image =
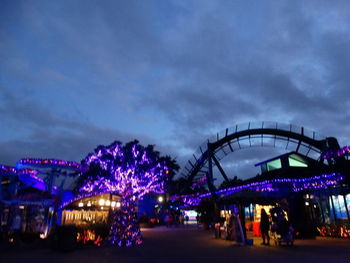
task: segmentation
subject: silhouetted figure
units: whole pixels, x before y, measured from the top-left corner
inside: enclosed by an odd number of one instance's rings
[[[189,216],[187,215],[185,215],[185,223],[186,225],[189,224]]]
[[[262,245],[270,245],[269,228],[269,217],[266,212],[264,208],[263,210],[262,208],[261,213],[260,228],[261,234],[263,241]]]
[[[12,241],[15,247],[19,246],[20,239],[21,227],[21,217],[17,214],[14,218],[12,222],[11,228],[12,234]]]
[[[242,227],[240,220],[239,215],[233,213],[230,218],[230,224],[229,222],[230,232],[230,240],[235,241],[236,241],[236,243],[240,245],[244,245],[245,241],[244,235]]]

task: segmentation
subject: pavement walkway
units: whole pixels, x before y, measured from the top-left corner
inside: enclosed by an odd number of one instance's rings
[[[220,263],[233,262],[238,263],[242,262],[277,263],[299,263],[303,262],[314,263],[350,263],[350,241],[343,239],[320,238],[315,240],[295,240],[295,247],[290,247],[262,246],[260,238],[254,238],[254,246],[238,246],[229,241],[214,238],[214,233],[199,229],[195,227],[182,227],[176,228],[156,227],[158,228],[144,229],[142,231],[145,241],[143,245],[129,248],[107,247],[98,248],[96,247],[87,247],[70,252],[65,252],[53,251],[49,249],[20,250],[16,251],[7,251],[0,254],[0,263],[10,263],[14,262],[27,263],[36,262],[51,263],[100,263],[119,262],[132,263],[136,262],[173,263],[201,262]]]

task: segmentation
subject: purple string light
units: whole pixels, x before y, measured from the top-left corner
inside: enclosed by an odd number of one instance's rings
[[[78,170],[85,171],[89,168],[88,167],[72,161],[68,161],[55,159],[44,159],[28,158],[24,158],[19,160],[19,164],[23,165],[40,166],[54,166],[58,167],[74,169]]]
[[[342,148],[335,152],[329,151],[331,152],[327,152],[322,155],[322,158],[325,159],[340,157],[350,153],[350,146],[346,146]]]
[[[121,208],[115,212],[114,219],[109,234],[108,239],[111,244],[115,244],[119,246],[129,246],[142,243],[142,238],[139,226],[137,221],[136,204],[137,200],[148,193],[164,193],[164,182],[169,173],[167,165],[152,148],[142,146],[135,142],[127,144],[123,146],[120,142],[116,142],[108,146],[100,146],[92,153],[87,156],[83,162],[95,171],[92,170],[82,175],[84,182],[79,188],[80,195],[76,199],[84,198],[82,196],[90,196],[105,193],[119,194],[121,197]]]
[[[38,170],[30,169],[18,169],[14,167],[8,166],[0,165],[0,175],[27,175],[34,176],[40,173]]]
[[[45,185],[45,184],[44,180],[40,177],[37,175],[41,172],[40,171],[32,169],[27,169],[29,168],[23,169],[18,169],[15,167],[0,165],[0,177],[1,175],[8,176],[14,176],[14,175],[19,177],[21,181],[24,180],[26,180],[28,177],[35,181],[40,183],[41,185]]]
[[[206,176],[202,177],[198,180],[199,181],[192,184],[192,188],[197,188],[204,184],[205,183],[207,178],[205,177]]]
[[[247,184],[224,189],[216,191],[216,194],[221,197],[228,196],[241,191],[247,190],[259,192],[277,192],[281,189],[277,186],[288,183],[292,186],[292,191],[297,192],[302,191],[307,189],[311,190],[318,189],[324,189],[330,186],[336,186],[345,178],[341,175],[336,173],[332,173],[330,174],[324,174],[319,176],[315,176],[306,178],[283,178],[277,179],[267,180],[260,182],[255,182]],[[182,200],[186,206],[197,206],[203,198],[211,197],[209,196],[213,195],[209,191],[208,193],[196,195],[196,194],[191,195],[175,196],[171,197],[171,200]]]

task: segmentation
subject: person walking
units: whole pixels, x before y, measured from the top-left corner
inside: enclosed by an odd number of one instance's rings
[[[261,209],[260,229],[260,230],[263,242],[262,245],[270,245],[270,239],[268,231],[269,233],[269,217],[265,210],[266,209]]]
[[[21,218],[19,214],[16,214],[14,218],[13,219],[11,226],[12,237],[12,241],[15,247],[18,247],[20,242],[21,224]]]

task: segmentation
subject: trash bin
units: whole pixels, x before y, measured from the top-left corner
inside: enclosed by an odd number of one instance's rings
[[[221,231],[220,226],[221,228],[220,223],[216,223],[214,226],[215,232],[215,237],[216,239],[221,238]]]

